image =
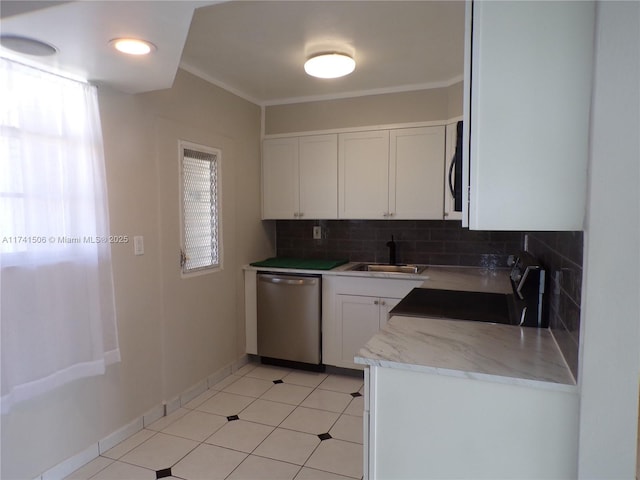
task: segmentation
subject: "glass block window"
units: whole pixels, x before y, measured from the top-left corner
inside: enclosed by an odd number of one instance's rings
[[[185,142],[180,142],[181,162],[182,232],[182,246],[180,254],[182,273],[192,273],[220,267],[220,246],[219,197],[219,173],[221,154],[219,150],[192,144]]]

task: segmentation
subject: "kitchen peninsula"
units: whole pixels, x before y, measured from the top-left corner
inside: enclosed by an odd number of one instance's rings
[[[548,329],[470,321],[419,317],[375,315],[371,309],[391,309],[392,300],[398,301],[414,288],[496,293],[512,293],[509,270],[429,265],[416,274],[363,271],[351,262],[323,272],[323,360],[324,364],[365,369],[364,462],[365,479],[488,478],[575,478],[577,459],[578,388],[552,333]],[[247,266],[245,272],[247,299],[247,340],[250,347],[256,319],[251,314],[256,273],[263,268]],[[355,348],[357,333],[365,330],[366,338]],[[346,304],[358,309],[341,316]],[[357,323],[358,312],[370,323]]]
[[[578,396],[575,382],[549,330],[466,321],[395,316],[359,352],[356,362],[370,367],[365,372],[365,478],[375,479],[394,478],[574,478],[577,452]]]

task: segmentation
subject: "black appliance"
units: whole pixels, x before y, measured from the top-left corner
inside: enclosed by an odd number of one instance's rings
[[[458,212],[462,212],[462,177],[463,127],[463,121],[458,121],[456,127],[456,145],[455,152],[449,167],[449,186],[451,194],[454,199],[454,210]]]
[[[446,290],[423,288],[415,288],[390,311],[389,316],[395,315],[479,321],[511,325],[541,328],[547,328],[542,319],[542,303],[545,281],[545,272],[541,265],[529,254],[525,252],[510,258],[511,269],[510,276],[512,293],[498,293]]]
[[[509,263],[511,267],[510,278],[520,320],[517,324],[525,326],[544,327],[545,329],[548,325],[544,324],[542,317],[543,309],[543,295],[545,291],[545,286],[546,278],[545,271],[541,264],[530,254],[526,252],[522,252],[517,256],[510,257]]]

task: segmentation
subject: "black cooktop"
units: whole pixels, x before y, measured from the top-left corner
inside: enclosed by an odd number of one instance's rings
[[[504,324],[518,324],[512,318],[515,312],[513,305],[513,294],[456,291],[419,288],[415,288],[390,311],[390,315],[398,315],[418,317],[427,317],[479,321]]]

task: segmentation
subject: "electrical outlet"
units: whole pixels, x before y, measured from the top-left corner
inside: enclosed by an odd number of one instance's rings
[[[314,226],[313,229],[313,239],[321,239],[322,237],[322,233],[321,226]]]

